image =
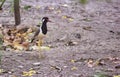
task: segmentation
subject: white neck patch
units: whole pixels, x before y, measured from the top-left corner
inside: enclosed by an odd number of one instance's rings
[[[42,22],[46,21],[44,20],[46,19],[42,19]]]
[[[42,31],[42,26],[40,26],[39,30],[40,28],[40,34],[44,33]]]

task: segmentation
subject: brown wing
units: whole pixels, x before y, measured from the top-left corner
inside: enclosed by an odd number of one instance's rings
[[[35,33],[31,41],[31,44],[39,34],[40,30],[38,29]]]
[[[16,32],[19,33],[23,33],[27,32],[29,28],[27,27],[25,27],[20,29]]]

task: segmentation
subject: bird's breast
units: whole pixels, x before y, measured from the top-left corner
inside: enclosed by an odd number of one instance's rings
[[[42,33],[39,33],[38,38],[40,39],[42,39],[46,36]]]

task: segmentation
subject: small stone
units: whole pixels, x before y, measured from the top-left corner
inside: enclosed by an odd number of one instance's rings
[[[77,42],[73,41],[68,41],[67,44],[67,46],[73,46],[79,44]]]
[[[0,9],[1,10],[2,10],[1,6]]]
[[[7,73],[12,74],[12,72],[10,71]]]
[[[23,56],[23,54],[18,54],[18,56]]]
[[[57,66],[51,66],[52,69],[55,69],[59,72],[63,71],[61,70],[63,69]]]
[[[52,47],[53,46],[49,44],[48,47]]]
[[[66,38],[67,40],[67,36],[66,35],[61,38],[57,40],[59,41],[65,41]]]
[[[118,65],[114,67],[117,69],[120,69],[120,65]]]
[[[82,36],[78,33],[76,33],[75,35],[75,39],[76,38],[80,39],[81,37]]]
[[[108,32],[112,33],[116,33],[114,31],[111,30]]]
[[[38,66],[42,63],[39,62],[37,62],[32,64],[35,66]]]
[[[6,48],[6,51],[12,51],[12,49],[10,48]]]
[[[68,5],[66,4],[64,4],[61,6],[68,7]]]
[[[113,72],[115,70],[110,68],[109,68],[104,70],[106,72]]]
[[[90,26],[86,26],[88,27],[83,27],[84,30],[91,30],[92,27]]]
[[[117,32],[117,35],[120,35],[120,32]]]
[[[62,67],[67,68],[69,66],[64,66]]]
[[[25,67],[21,65],[19,66],[18,67],[18,68],[22,68]]]

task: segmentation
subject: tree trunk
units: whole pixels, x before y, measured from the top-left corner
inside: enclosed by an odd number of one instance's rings
[[[19,0],[14,0],[14,13],[15,17],[14,15],[15,19],[15,26],[19,25],[21,22],[20,15],[20,11]]]

